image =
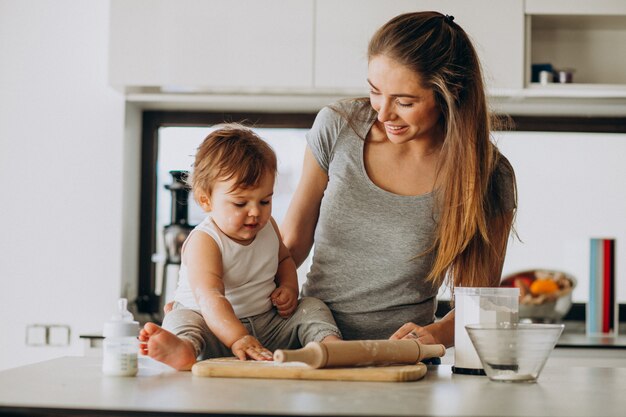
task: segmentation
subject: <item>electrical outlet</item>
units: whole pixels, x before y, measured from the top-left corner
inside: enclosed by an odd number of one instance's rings
[[[46,325],[36,324],[26,326],[26,338],[25,343],[29,346],[45,346],[47,343],[47,334],[48,328]]]
[[[26,327],[26,346],[69,346],[70,344],[71,327],[67,325],[45,324],[33,324]]]
[[[53,346],[69,346],[70,342],[70,327],[66,325],[49,325],[48,328],[48,345]]]

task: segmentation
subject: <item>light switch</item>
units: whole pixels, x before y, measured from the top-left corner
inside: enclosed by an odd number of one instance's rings
[[[66,325],[49,325],[48,330],[48,345],[53,346],[68,346],[70,343],[70,327]]]
[[[47,326],[36,324],[26,326],[26,345],[31,346],[45,346],[47,343]]]

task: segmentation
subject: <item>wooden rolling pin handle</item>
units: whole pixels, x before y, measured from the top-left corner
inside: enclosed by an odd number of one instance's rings
[[[279,349],[275,351],[273,357],[274,361],[281,363],[286,362],[303,362],[314,368],[322,368],[327,365],[328,355],[326,347],[320,343],[311,342],[301,349],[289,350],[285,350]]]
[[[324,344],[313,342],[308,343],[304,348],[292,350],[276,350],[274,354],[274,360],[279,363],[288,362],[303,362],[314,368],[379,365],[399,363],[416,363],[424,359],[443,356],[446,348],[442,345],[424,345],[413,339],[404,340],[381,340],[332,342]]]
[[[445,346],[441,344],[432,344],[434,345],[426,344],[422,344],[416,341],[414,342],[418,345],[419,349],[418,362],[428,358],[441,357],[445,355]]]

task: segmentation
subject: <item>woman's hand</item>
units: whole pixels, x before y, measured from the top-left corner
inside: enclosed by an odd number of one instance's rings
[[[291,316],[296,309],[298,304],[298,296],[297,292],[293,289],[289,287],[285,286],[280,286],[272,292],[270,298],[272,303],[277,309],[279,315],[284,318]]]
[[[425,344],[439,344],[434,335],[430,331],[428,327],[423,327],[415,324],[411,322],[409,322],[400,327],[389,339],[391,340],[408,339],[417,339],[420,343]]]
[[[245,361],[248,357],[258,361],[269,361],[273,359],[272,353],[264,347],[262,345],[256,338],[250,335],[245,335],[236,341],[231,347],[232,352],[239,360]]]

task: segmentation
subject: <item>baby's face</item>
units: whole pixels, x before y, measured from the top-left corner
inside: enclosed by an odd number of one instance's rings
[[[271,216],[272,199],[275,177],[271,174],[266,174],[255,188],[239,188],[231,189],[235,183],[235,180],[219,181],[214,185],[210,198],[211,212],[213,219],[221,231],[236,242],[246,245],[252,242],[257,234],[267,223]]]

